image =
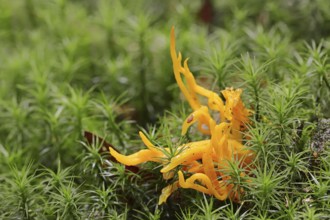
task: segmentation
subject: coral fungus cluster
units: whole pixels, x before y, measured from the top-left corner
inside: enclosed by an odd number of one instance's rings
[[[190,188],[214,196],[220,200],[226,200],[228,197],[234,200],[239,200],[239,195],[242,191],[239,186],[235,186],[234,181],[229,181],[231,177],[225,171],[230,169],[230,163],[234,161],[238,162],[241,167],[247,167],[251,162],[253,158],[253,152],[245,147],[242,143],[242,132],[249,121],[248,117],[250,112],[244,105],[240,97],[243,90],[229,88],[221,92],[225,100],[225,103],[216,93],[202,87],[197,84],[193,75],[188,68],[187,58],[182,66],[182,57],[180,53],[177,55],[175,48],[175,39],[174,28],[172,28],[171,35],[171,48],[170,48],[175,78],[183,94],[189,103],[193,111],[184,122],[182,126],[182,135],[186,134],[189,128],[192,124],[197,123],[197,128],[201,133],[210,137],[209,139],[187,143],[178,147],[178,154],[168,160],[166,154],[169,148],[160,149],[152,144],[142,132],[139,133],[142,140],[148,149],[144,149],[128,156],[123,155],[110,148],[110,153],[119,162],[126,165],[135,165],[149,161],[160,163],[163,165],[162,171],[164,179],[171,179],[177,174],[178,180],[164,188],[159,199],[159,204],[165,202],[172,192],[179,188]],[[201,104],[199,97],[203,97],[207,99],[207,106]],[[212,118],[215,112],[219,115],[218,121]],[[239,174],[244,177],[244,171]]]

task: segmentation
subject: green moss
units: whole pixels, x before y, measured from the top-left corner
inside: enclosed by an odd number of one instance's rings
[[[329,1],[263,1],[255,0],[213,1],[211,20],[207,24],[203,22],[201,9],[204,1],[146,1],[92,0],[10,1],[0,0],[0,192],[0,219],[83,219],[226,219],[230,218],[263,219],[308,219],[328,217],[330,208],[329,196],[330,180],[329,151],[330,62],[328,56],[330,49],[330,30]],[[229,201],[221,202],[192,190],[179,190],[172,195],[166,205],[156,206],[161,189],[172,181],[164,181],[153,163],[143,164],[138,173],[128,173],[122,165],[110,161],[107,154],[100,155],[98,150],[102,143],[87,143],[83,135],[84,130],[90,131],[105,139],[123,153],[131,153],[144,147],[138,136],[138,130],[142,129],[155,144],[161,147],[174,146],[189,140],[199,140],[206,137],[195,134],[193,127],[187,137],[180,137],[180,126],[191,110],[181,96],[173,75],[169,49],[169,34],[173,24],[176,29],[178,46],[189,58],[190,67],[200,84],[218,93],[226,87],[239,87],[243,89],[244,104],[255,112],[244,144],[256,151],[256,159],[251,169],[250,184],[244,185],[245,193],[241,204],[233,204]]]

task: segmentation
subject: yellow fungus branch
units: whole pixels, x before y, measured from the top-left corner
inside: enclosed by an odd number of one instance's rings
[[[194,142],[192,143],[184,149],[183,150],[180,154],[172,158],[169,164],[162,168],[161,171],[163,173],[167,172],[173,169],[179,165],[186,162],[190,161],[194,161],[202,158],[202,157],[206,150],[205,149],[205,145],[206,145],[211,141],[207,140],[203,140],[205,141]]]
[[[142,141],[148,149],[144,149],[127,156],[120,154],[110,147],[110,154],[119,162],[126,165],[135,165],[149,161],[153,161],[162,164],[163,168],[160,170],[165,180],[172,179],[178,175],[178,180],[164,188],[159,198],[159,204],[164,203],[171,194],[180,187],[185,188],[190,188],[214,196],[220,200],[224,200],[228,198],[238,202],[243,191],[239,185],[227,184],[231,178],[229,162],[238,161],[241,167],[248,169],[254,158],[254,153],[242,144],[242,137],[245,126],[249,122],[250,110],[246,109],[241,99],[242,90],[230,88],[221,91],[225,99],[225,103],[216,93],[198,85],[188,66],[188,59],[185,60],[182,67],[182,55],[176,53],[174,28],[172,28],[170,38],[171,38],[170,49],[175,79],[181,91],[191,107],[193,111],[185,120],[182,126],[182,136],[188,132],[189,127],[196,123],[199,131],[203,134],[210,135],[210,139],[192,142],[179,146],[177,150],[178,154],[170,159],[165,151],[169,152],[169,148],[164,148],[161,150],[153,145],[143,133],[139,132]],[[216,120],[212,118],[210,111],[216,111],[220,117],[220,121],[218,125]],[[207,106],[199,104],[198,96],[204,96],[207,100]],[[240,175],[246,175],[244,172]],[[188,176],[185,180],[185,175]]]
[[[173,67],[175,78],[177,82],[179,87],[192,108],[194,109],[198,109],[200,106],[199,102],[194,94],[190,94],[183,82],[181,78],[181,74],[179,73],[185,72],[184,68],[181,66],[181,62],[182,58],[180,52],[178,57],[175,48],[175,38],[174,27],[172,27],[171,32],[171,43],[170,48],[172,61],[173,63]]]
[[[112,148],[110,146],[110,154],[119,162],[126,165],[131,166],[137,165],[148,161],[161,162],[161,159],[164,158],[164,154],[160,152],[157,152],[149,150],[141,150],[136,153],[132,154],[128,156],[123,155],[119,153]]]

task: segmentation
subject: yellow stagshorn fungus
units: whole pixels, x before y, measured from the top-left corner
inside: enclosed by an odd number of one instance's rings
[[[193,111],[184,122],[182,126],[182,135],[186,134],[190,126],[196,122],[198,130],[203,134],[210,136],[210,139],[193,142],[188,143],[178,147],[178,154],[168,161],[164,151],[169,151],[168,148],[161,150],[153,145],[141,131],[139,134],[143,142],[148,148],[128,156],[123,155],[110,148],[110,154],[120,163],[131,166],[146,162],[151,161],[163,164],[161,171],[165,180],[173,178],[176,167],[179,167],[178,176],[178,180],[164,188],[159,199],[159,204],[166,202],[167,198],[176,190],[180,187],[185,188],[190,188],[214,196],[220,200],[226,200],[228,197],[234,200],[239,200],[239,195],[243,190],[238,186],[234,186],[233,181],[229,181],[231,176],[223,172],[230,169],[229,162],[238,161],[244,167],[248,166],[252,161],[254,156],[253,152],[245,147],[242,143],[242,132],[249,120],[250,111],[244,107],[241,97],[242,90],[229,88],[221,92],[225,99],[225,104],[217,94],[198,85],[197,84],[193,75],[190,71],[186,59],[182,67],[182,54],[177,55],[175,48],[175,39],[174,28],[171,29],[171,44],[170,49],[174,73],[176,81],[183,94],[189,103]],[[210,110],[219,113],[220,119],[219,124],[211,117]],[[201,104],[197,96],[207,97],[207,106]],[[239,175],[243,177],[245,173]],[[184,76],[185,83],[182,78]]]

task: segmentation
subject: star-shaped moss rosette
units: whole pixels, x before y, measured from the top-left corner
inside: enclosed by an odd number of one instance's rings
[[[187,143],[178,147],[178,154],[168,161],[167,152],[169,148],[161,149],[153,145],[143,133],[139,132],[140,137],[148,149],[144,149],[130,155],[126,156],[119,153],[110,146],[110,154],[119,162],[128,166],[134,166],[148,161],[152,161],[163,165],[161,172],[166,180],[175,177],[173,172],[177,172],[178,180],[164,188],[159,199],[159,204],[164,203],[171,194],[180,187],[183,188],[190,188],[214,196],[220,200],[224,200],[228,198],[238,202],[240,194],[244,191],[240,187],[235,185],[233,181],[230,181],[230,175],[225,174],[224,170],[229,170],[231,162],[238,161],[241,167],[248,167],[254,157],[254,153],[242,144],[242,132],[249,121],[250,110],[246,109],[241,99],[242,89],[227,88],[221,92],[225,99],[225,105],[221,98],[216,93],[202,87],[197,84],[193,75],[190,71],[188,66],[187,59],[182,63],[182,57],[180,53],[177,55],[175,48],[175,37],[174,28],[171,29],[171,44],[170,48],[175,78],[178,85],[193,110],[184,122],[182,126],[182,135],[185,135],[191,125],[197,122],[197,128],[202,134],[210,136],[209,139]],[[211,112],[215,112],[219,114],[220,119],[218,124],[211,116]],[[199,96],[207,98],[207,106],[201,104],[199,100]],[[244,176],[245,172],[241,172],[239,176]]]

